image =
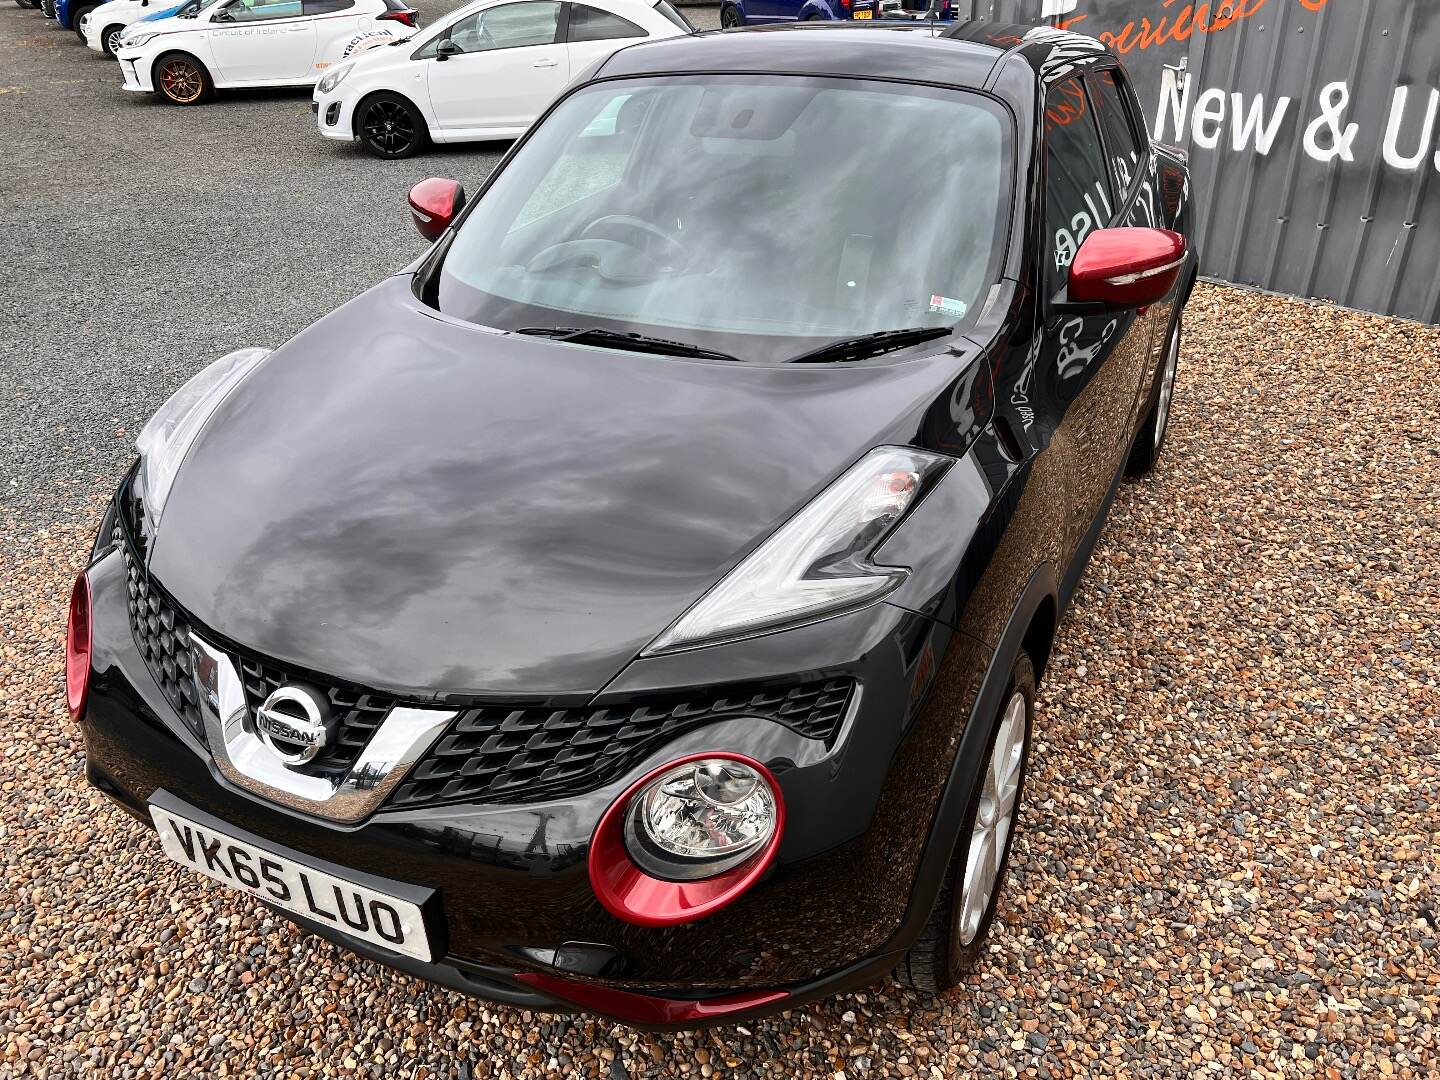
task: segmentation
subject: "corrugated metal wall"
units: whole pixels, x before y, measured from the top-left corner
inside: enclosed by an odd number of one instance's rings
[[[969,0],[969,17],[1052,23],[1100,38],[1120,52],[1135,82],[1155,136],[1189,150],[1197,199],[1203,272],[1221,279],[1440,324],[1440,0]]]

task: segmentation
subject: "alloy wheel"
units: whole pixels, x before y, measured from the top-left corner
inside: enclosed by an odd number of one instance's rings
[[[416,134],[413,120],[408,109],[397,102],[386,100],[374,102],[367,110],[363,126],[364,136],[371,146],[384,155],[398,154],[411,144]]]
[[[162,88],[167,96],[177,102],[187,104],[198,100],[203,90],[203,77],[194,64],[182,59],[176,59],[167,62],[163,67],[160,74]]]
[[[1181,333],[1180,323],[1178,318],[1167,347],[1164,363],[1153,431],[1154,446],[1157,451],[1164,439],[1167,428],[1170,409],[1177,374]]]
[[[1027,742],[1027,704],[1023,694],[1017,691],[1012,694],[1000,723],[985,771],[984,784],[970,840],[958,913],[958,937],[961,945],[970,945],[980,931],[997,884],[1013,825]]]
[[[721,13],[721,24],[722,28],[738,28],[741,24],[740,16],[737,8],[733,6],[726,6]]]
[[[104,44],[106,48],[112,56],[116,55],[120,46],[120,41],[124,31],[124,27],[113,27],[106,36]]]

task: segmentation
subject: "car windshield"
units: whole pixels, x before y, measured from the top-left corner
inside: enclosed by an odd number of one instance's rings
[[[896,329],[955,328],[973,318],[998,272],[1011,183],[1009,117],[993,100],[976,93],[850,79],[752,75],[654,78],[596,83],[571,95],[534,131],[461,224],[439,272],[439,307],[458,317],[506,331],[597,330],[659,337],[747,360],[790,360],[837,341]]]

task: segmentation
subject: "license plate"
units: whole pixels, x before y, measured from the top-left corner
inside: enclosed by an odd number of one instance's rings
[[[867,9],[865,10],[855,10],[853,13],[853,18],[857,20],[872,20],[872,11]]]
[[[153,804],[149,808],[165,854],[175,861],[229,887],[383,949],[429,962],[433,958],[420,908],[415,903],[324,872]]]

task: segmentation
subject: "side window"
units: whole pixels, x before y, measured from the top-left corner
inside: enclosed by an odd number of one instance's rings
[[[351,9],[355,6],[355,0],[302,0],[305,15],[317,15],[330,14]]]
[[[560,3],[547,0],[528,0],[487,9],[457,22],[448,33],[448,39],[466,53],[551,44],[556,40]]]
[[[626,38],[642,38],[648,36],[646,31],[633,23],[615,14],[578,3],[572,3],[569,18],[568,41],[574,43]]]
[[[1125,75],[1114,69],[1105,69],[1097,73],[1094,85],[1097,89],[1101,123],[1103,128],[1111,173],[1118,193],[1126,192],[1143,159],[1144,145],[1137,133],[1129,103],[1131,99],[1124,84]]]
[[[230,4],[220,13],[222,21],[245,22],[297,17],[303,15],[301,0],[241,0]]]
[[[1046,145],[1046,181],[1045,210],[1049,250],[1044,263],[1047,293],[1053,296],[1065,282],[1069,267],[1084,238],[1096,229],[1106,227],[1113,214],[1112,194],[1107,178],[1106,163],[1092,103],[1081,78],[1076,77],[1054,85],[1047,94],[1043,125]]]

